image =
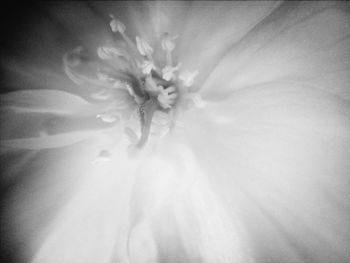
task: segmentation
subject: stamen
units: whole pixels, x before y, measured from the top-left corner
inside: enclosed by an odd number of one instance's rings
[[[110,25],[112,32],[120,32],[122,34],[124,33],[126,28],[125,26],[122,22],[115,18],[116,17],[112,14],[110,14],[110,16],[112,19],[110,23]]]
[[[138,66],[142,69],[142,73],[146,75],[148,75],[152,72],[151,71],[156,69],[155,65],[154,65],[153,61],[148,60],[144,60],[140,66]]]
[[[165,33],[163,38],[162,41],[161,46],[162,44],[162,49],[168,51],[173,51],[175,47],[175,45],[173,41],[174,40],[178,37],[177,36],[173,37],[169,37],[171,36],[167,33]]]
[[[166,60],[167,66],[171,67],[172,65],[172,57],[171,52],[174,50],[175,46],[174,42],[172,41],[177,38],[175,37],[170,37],[168,33],[165,33],[161,43],[162,49],[166,51]]]
[[[146,40],[136,35],[136,42],[132,41],[125,33],[126,28],[124,24],[115,18],[112,14],[111,18],[110,25],[112,32],[120,34],[125,42],[122,46],[102,46],[97,49],[98,60],[94,61],[82,55],[82,48],[80,47],[65,55],[63,59],[64,63],[64,68],[68,76],[77,84],[89,83],[101,89],[90,95],[92,99],[105,101],[107,105],[104,110],[95,117],[106,123],[122,121],[125,128],[125,134],[136,148],[140,148],[145,145],[150,134],[161,137],[168,133],[173,126],[184,126],[175,121],[173,108],[177,102],[179,88],[192,86],[199,71],[190,72],[186,71],[178,74],[181,63],[174,67],[172,53],[175,48],[174,40],[178,37],[172,37],[167,33],[162,37],[161,47],[166,53],[165,63],[161,66],[152,57],[154,50]],[[198,108],[206,105],[198,93],[190,93],[188,89],[181,98]],[[105,150],[101,152],[95,161],[108,160],[111,154],[110,150]],[[98,71],[92,74],[98,74],[91,79],[91,72],[86,73],[86,69],[90,70],[92,65],[97,67]],[[81,67],[84,61],[88,61],[87,67]],[[138,120],[134,115],[138,113]],[[177,80],[181,80],[182,84]]]
[[[182,64],[178,64],[176,67],[166,66],[162,69],[162,78],[167,81],[170,81],[175,79],[176,78],[175,73],[179,68],[181,65]]]
[[[194,78],[198,75],[199,72],[197,70],[193,72],[186,71],[182,73],[179,75],[179,79],[183,81],[184,86],[188,87],[192,86],[194,82]]]
[[[82,68],[86,70],[86,68],[84,68],[84,64],[82,63],[84,60],[88,61],[88,58],[86,57],[82,54],[83,49],[82,47],[78,47],[73,50],[69,52],[66,53],[63,58],[63,64],[64,70],[66,74],[72,81],[78,85],[81,85],[87,83],[97,86],[107,87],[105,86],[107,85],[94,78],[91,78],[91,72],[82,72]]]
[[[137,48],[133,41],[125,34],[125,25],[115,18],[111,13],[110,18],[111,16],[112,20],[110,23],[112,31],[112,32],[116,33],[119,32],[130,49],[134,54],[137,58],[139,54]]]
[[[136,40],[137,48],[141,55],[146,57],[151,60],[151,55],[153,54],[153,50],[151,46],[143,39],[137,36],[136,35]]]
[[[131,85],[127,84],[126,87],[126,88],[131,96],[133,97],[136,102],[136,103],[140,105],[144,103],[145,99],[144,97],[140,97],[140,96],[136,94],[135,90]]]
[[[177,98],[177,94],[174,92],[176,91],[175,87],[172,87],[172,86],[166,89],[163,88],[165,87],[160,86],[161,90],[159,95],[158,95],[157,99],[160,105],[163,109],[166,109],[171,108],[174,103],[176,98]]]
[[[112,59],[115,56],[125,56],[125,52],[123,50],[112,47],[100,47],[97,49],[97,53],[100,58],[104,60]]]
[[[171,51],[167,51],[166,56],[166,60],[167,66],[170,66],[171,67],[173,63],[172,60],[172,58]]]

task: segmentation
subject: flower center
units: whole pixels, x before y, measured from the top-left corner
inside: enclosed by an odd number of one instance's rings
[[[195,96],[188,88],[192,86],[198,71],[193,72],[181,71],[181,64],[174,65],[174,61],[172,52],[176,46],[174,41],[178,37],[170,36],[167,32],[163,36],[160,44],[164,57],[164,62],[157,61],[153,58],[154,50],[146,40],[137,35],[135,43],[125,34],[126,28],[124,24],[111,15],[110,25],[112,33],[121,40],[110,46],[99,47],[96,52],[100,60],[93,62],[98,66],[97,79],[91,77],[92,74],[79,71],[83,61],[88,65],[93,63],[83,55],[80,47],[67,54],[64,58],[65,72],[77,85],[88,83],[101,88],[99,91],[91,95],[92,99],[106,102],[108,106],[104,111],[95,116],[105,122],[113,123],[119,121],[125,126],[126,135],[134,146],[140,148],[146,144],[150,134],[161,137],[169,131],[174,122],[174,109],[180,99],[186,98],[192,100]],[[135,122],[133,115],[137,115],[138,126]],[[103,156],[106,157],[105,150]]]

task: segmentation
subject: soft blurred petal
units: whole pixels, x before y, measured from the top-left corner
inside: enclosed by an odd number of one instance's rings
[[[232,47],[225,57],[211,74],[209,79],[202,88],[211,98],[226,95],[233,92],[237,89],[244,88],[283,79],[287,81],[310,83],[316,87],[349,99],[349,90],[348,86],[349,78],[349,43],[350,21],[343,2],[337,5],[333,2],[286,2],[277,9],[266,19],[261,22],[258,26]]]
[[[3,107],[10,109],[17,112],[38,113],[70,114],[75,113],[80,113],[83,109],[87,109],[93,107],[93,105],[88,103],[88,102],[80,97],[70,93],[58,90],[49,90],[41,89],[39,90],[25,90],[17,91],[9,93],[2,95],[1,102]]]
[[[51,135],[44,135],[34,138],[24,138],[16,139],[2,140],[0,144],[1,147],[5,147],[15,149],[13,148],[21,149],[38,150],[42,149],[55,148],[71,145],[76,143],[94,137],[100,134],[96,132],[87,131],[85,132],[74,132],[65,134]]]

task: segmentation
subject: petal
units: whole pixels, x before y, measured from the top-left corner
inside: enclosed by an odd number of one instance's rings
[[[205,97],[221,96],[225,97],[233,91],[243,88],[252,87],[264,83],[271,83],[283,79],[295,82],[309,82],[321,89],[334,93],[349,99],[350,95],[348,84],[350,80],[349,68],[350,24],[349,15],[343,12],[343,7],[341,3],[324,1],[320,2],[306,1],[301,4],[291,4],[286,2],[252,30],[239,42],[233,45],[213,71],[202,89],[206,91]]]
[[[24,112],[31,113],[29,112],[46,113],[69,114],[75,112],[81,111],[91,105],[90,103],[78,96],[68,92],[57,90],[39,89],[37,90],[24,90],[12,92],[3,95],[1,100],[2,104],[2,107],[11,109],[17,112]]]
[[[97,92],[90,95],[91,98],[98,100],[107,100],[113,97],[112,96],[113,94],[109,91],[111,90],[106,89],[102,89],[98,91]]]
[[[94,131],[86,131],[82,132],[73,132],[61,134],[51,135],[44,135],[39,137],[27,138],[13,139],[5,140],[1,140],[0,144],[2,148],[3,147],[17,149],[21,149],[38,150],[52,148],[57,148],[71,145],[93,137],[98,135],[98,132]]]
[[[183,64],[185,69],[191,70],[197,69],[201,72],[197,81],[199,85],[207,78],[215,66],[232,46],[236,44],[241,39],[261,21],[280,5],[280,1],[193,1],[188,9],[186,16],[185,25],[182,29],[178,29],[181,37],[178,42],[177,49],[180,55],[179,59]],[[210,19],[202,19],[205,17],[210,17]]]

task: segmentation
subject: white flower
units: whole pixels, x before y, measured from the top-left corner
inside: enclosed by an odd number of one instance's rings
[[[136,35],[136,40],[137,48],[139,52],[142,56],[151,56],[153,52],[153,50],[151,46],[143,39],[137,36]]]
[[[176,89],[173,87],[172,86],[165,89],[161,86],[159,86],[160,88],[160,92],[158,96],[157,95],[157,99],[160,105],[163,109],[166,109],[171,108],[174,103],[176,98],[177,98],[177,94],[175,93]]]
[[[162,78],[167,81],[169,81],[173,79],[175,79],[175,77],[176,77],[174,73],[179,69],[180,65],[180,64],[175,67],[169,66],[165,66],[162,70]]]
[[[197,75],[199,73],[197,69],[196,71],[192,72],[186,71],[182,73],[179,75],[179,79],[183,81],[184,86],[189,87],[193,85],[194,79]]]
[[[124,24],[114,17],[115,16],[111,14],[110,16],[112,19],[110,23],[111,30],[114,32],[121,32],[119,33],[123,34],[126,28]]]
[[[148,60],[144,60],[140,66],[141,69],[143,74],[147,75],[151,73],[152,69],[156,69],[156,68],[153,61]]]

